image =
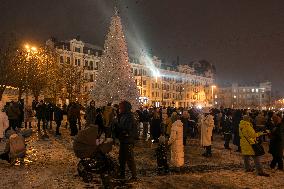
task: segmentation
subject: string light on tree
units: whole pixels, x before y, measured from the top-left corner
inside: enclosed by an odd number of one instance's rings
[[[109,32],[106,37],[103,54],[101,60],[101,64],[95,83],[95,87],[93,91],[93,98],[98,106],[105,106],[107,102],[111,102],[118,103],[123,100],[129,101],[133,105],[133,110],[138,109],[139,101],[138,103],[139,95],[138,90],[129,64],[129,60],[127,46],[125,39],[121,22],[117,9],[116,10],[114,15],[111,19],[111,24],[109,30]]]

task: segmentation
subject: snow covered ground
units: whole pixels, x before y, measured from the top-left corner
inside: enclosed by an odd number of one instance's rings
[[[140,181],[135,188],[217,188],[284,188],[284,172],[270,170],[267,162],[271,160],[270,154],[266,154],[262,159],[264,163],[265,171],[272,176],[267,178],[256,176],[255,173],[244,173],[242,166],[242,159],[240,155],[232,150],[223,150],[223,143],[220,137],[215,137],[213,144],[213,157],[209,158],[205,158],[201,156],[204,149],[200,148],[198,140],[189,140],[189,144],[185,148],[185,155],[186,167],[183,173],[174,173],[164,176],[158,176],[155,171],[156,165],[156,161],[154,155],[155,146],[139,142],[135,150],[135,155]],[[15,188],[22,189],[36,188],[40,189],[67,188],[98,188],[97,184],[85,184],[77,174],[76,167],[78,160],[73,154],[72,145],[72,140],[69,135],[69,131],[62,127],[63,136],[60,138],[56,138],[53,131],[49,132],[50,140],[44,140],[40,138],[36,132],[28,140],[28,154],[23,163],[12,166],[4,161],[0,162],[1,177],[0,182],[0,188]],[[118,150],[116,146],[111,154],[116,155]],[[3,141],[0,145],[0,151],[4,149]]]

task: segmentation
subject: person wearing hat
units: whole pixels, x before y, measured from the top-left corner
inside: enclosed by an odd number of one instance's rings
[[[263,176],[267,177],[270,175],[265,173],[264,172],[260,162],[260,156],[256,156],[254,151],[252,147],[252,144],[255,144],[256,142],[257,137],[261,136],[265,133],[261,132],[255,132],[255,131],[251,122],[251,118],[247,115],[246,115],[242,118],[244,119],[240,121],[239,130],[240,141],[241,151],[244,161],[244,165],[246,173],[247,172],[253,172],[253,170],[251,167],[249,159],[251,158],[253,159],[255,164],[256,170],[258,176]]]
[[[210,113],[210,109],[206,107],[206,108],[203,109],[203,113],[204,115],[205,116],[201,117],[200,123],[201,131],[201,146],[205,148],[206,151],[202,155],[206,157],[211,157],[212,155],[212,151],[211,147],[212,143],[212,133],[214,126],[214,119],[212,115]]]
[[[120,118],[120,119],[117,131],[119,132],[117,133],[119,140],[120,144],[119,153],[120,175],[120,179],[125,179],[125,173],[126,163],[132,175],[130,181],[136,181],[137,179],[136,166],[134,158],[134,145],[136,133],[136,128],[134,117],[131,111],[132,107],[130,103],[127,101],[123,101],[119,104]]]
[[[283,142],[284,140],[282,134],[283,125],[281,123],[282,120],[281,119],[278,115],[273,115],[272,118],[272,122],[273,120],[274,127],[271,132],[270,136],[269,153],[271,153],[273,158],[270,165],[271,169],[274,169],[278,163],[278,170],[282,170],[283,172]]]

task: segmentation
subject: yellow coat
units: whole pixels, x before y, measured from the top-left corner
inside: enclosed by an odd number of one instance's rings
[[[239,129],[240,141],[242,155],[255,155],[254,151],[251,145],[251,144],[255,144],[256,140],[256,138],[263,134],[261,133],[263,132],[256,133],[253,128],[253,126],[250,122],[242,120],[241,121],[239,125]]]

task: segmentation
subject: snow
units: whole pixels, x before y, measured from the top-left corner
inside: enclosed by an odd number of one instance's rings
[[[262,159],[265,172],[269,173],[271,177],[262,177],[256,176],[255,172],[251,173],[245,173],[242,167],[242,157],[233,150],[229,151],[224,149],[221,137],[214,137],[213,146],[213,158],[208,158],[202,157],[203,150],[199,145],[199,141],[195,139],[189,140],[189,144],[185,148],[185,160],[186,168],[180,173],[174,173],[164,176],[158,176],[156,173],[156,160],[154,154],[154,150],[156,146],[148,142],[138,142],[135,149],[135,157],[138,169],[139,182],[135,188],[224,188],[283,188],[284,180],[284,172],[269,169],[270,154],[266,154]],[[40,188],[38,189],[47,188],[98,188],[97,184],[85,184],[77,174],[76,167],[78,160],[74,155],[72,148],[72,140],[69,135],[69,131],[62,127],[62,137],[58,138],[54,137],[54,130],[48,133],[50,138],[46,140],[41,139],[36,132],[27,140],[28,148],[28,153],[24,163],[12,166],[4,161],[0,161],[0,168],[2,177],[0,181],[0,188],[17,188],[21,189]],[[112,155],[117,157],[118,147],[115,145]],[[0,151],[4,150],[4,142],[0,142]],[[232,143],[230,147],[234,148]]]

